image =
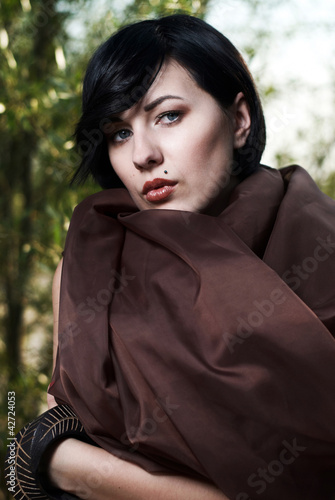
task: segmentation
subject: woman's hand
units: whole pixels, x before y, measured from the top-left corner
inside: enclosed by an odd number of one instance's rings
[[[49,478],[53,485],[86,500],[230,500],[213,485],[181,476],[176,476],[152,474],[133,464],[120,459],[104,450],[72,438],[68,438],[56,444],[49,458]]]
[[[47,393],[47,402],[48,408],[49,410],[55,406],[57,406],[57,403],[55,399],[51,394]]]

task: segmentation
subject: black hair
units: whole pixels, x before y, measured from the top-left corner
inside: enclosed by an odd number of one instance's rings
[[[251,130],[245,145],[235,152],[235,159],[233,173],[243,179],[257,168],[265,146],[265,123],[261,103],[251,75],[240,53],[228,39],[214,28],[198,18],[182,14],[177,14],[153,20],[146,20],[124,27],[111,37],[97,49],[88,66],[83,85],[83,112],[75,132],[77,146],[83,159],[72,180],[84,180],[91,174],[103,188],[118,187],[124,186],[110,164],[104,129],[109,123],[108,117],[130,108],[144,96],[165,61],[173,59],[187,70],[198,86],[213,96],[224,110],[232,105],[237,94],[242,91],[249,107],[251,118]]]

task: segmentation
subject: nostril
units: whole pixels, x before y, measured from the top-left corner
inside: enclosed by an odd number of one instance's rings
[[[159,152],[161,151],[155,150],[157,151],[151,151],[149,154],[141,156],[140,154],[134,154],[133,157],[133,162],[136,168],[139,169],[146,169],[151,168],[157,165],[160,165],[163,161],[163,155]]]

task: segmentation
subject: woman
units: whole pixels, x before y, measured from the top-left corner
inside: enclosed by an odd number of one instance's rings
[[[75,134],[84,159],[75,177],[84,179],[91,173],[105,190],[84,200],[74,212],[65,247],[64,260],[55,274],[54,289],[57,358],[49,392],[49,407],[59,404],[21,432],[16,449],[16,467],[21,468],[21,450],[29,439],[29,468],[39,485],[51,498],[105,498],[220,499],[334,499],[335,417],[335,294],[330,278],[334,269],[335,203],[320,192],[304,170],[295,166],[276,171],[259,164],[265,143],[265,128],[261,105],[251,77],[239,53],[226,38],[204,22],[188,16],[171,16],[158,20],[146,21],[124,28],[99,48],[88,67],[83,90],[83,113]],[[50,427],[56,428],[55,436],[42,442]],[[25,486],[17,473],[20,490]],[[86,430],[81,429],[73,410]]]

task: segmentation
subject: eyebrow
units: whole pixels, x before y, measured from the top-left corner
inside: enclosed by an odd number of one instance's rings
[[[176,99],[183,100],[183,98],[178,96],[170,95],[166,95],[158,98],[153,101],[145,106],[144,106],[143,110],[147,112],[150,111],[160,104],[166,100],[171,99]]]
[[[173,99],[185,100],[182,97],[173,95],[165,95],[160,97],[159,97],[150,103],[145,106],[143,108],[145,112],[148,112],[152,110],[160,104],[166,100]],[[116,115],[117,116],[110,116],[109,119],[112,122],[121,122],[124,120],[123,119]]]

